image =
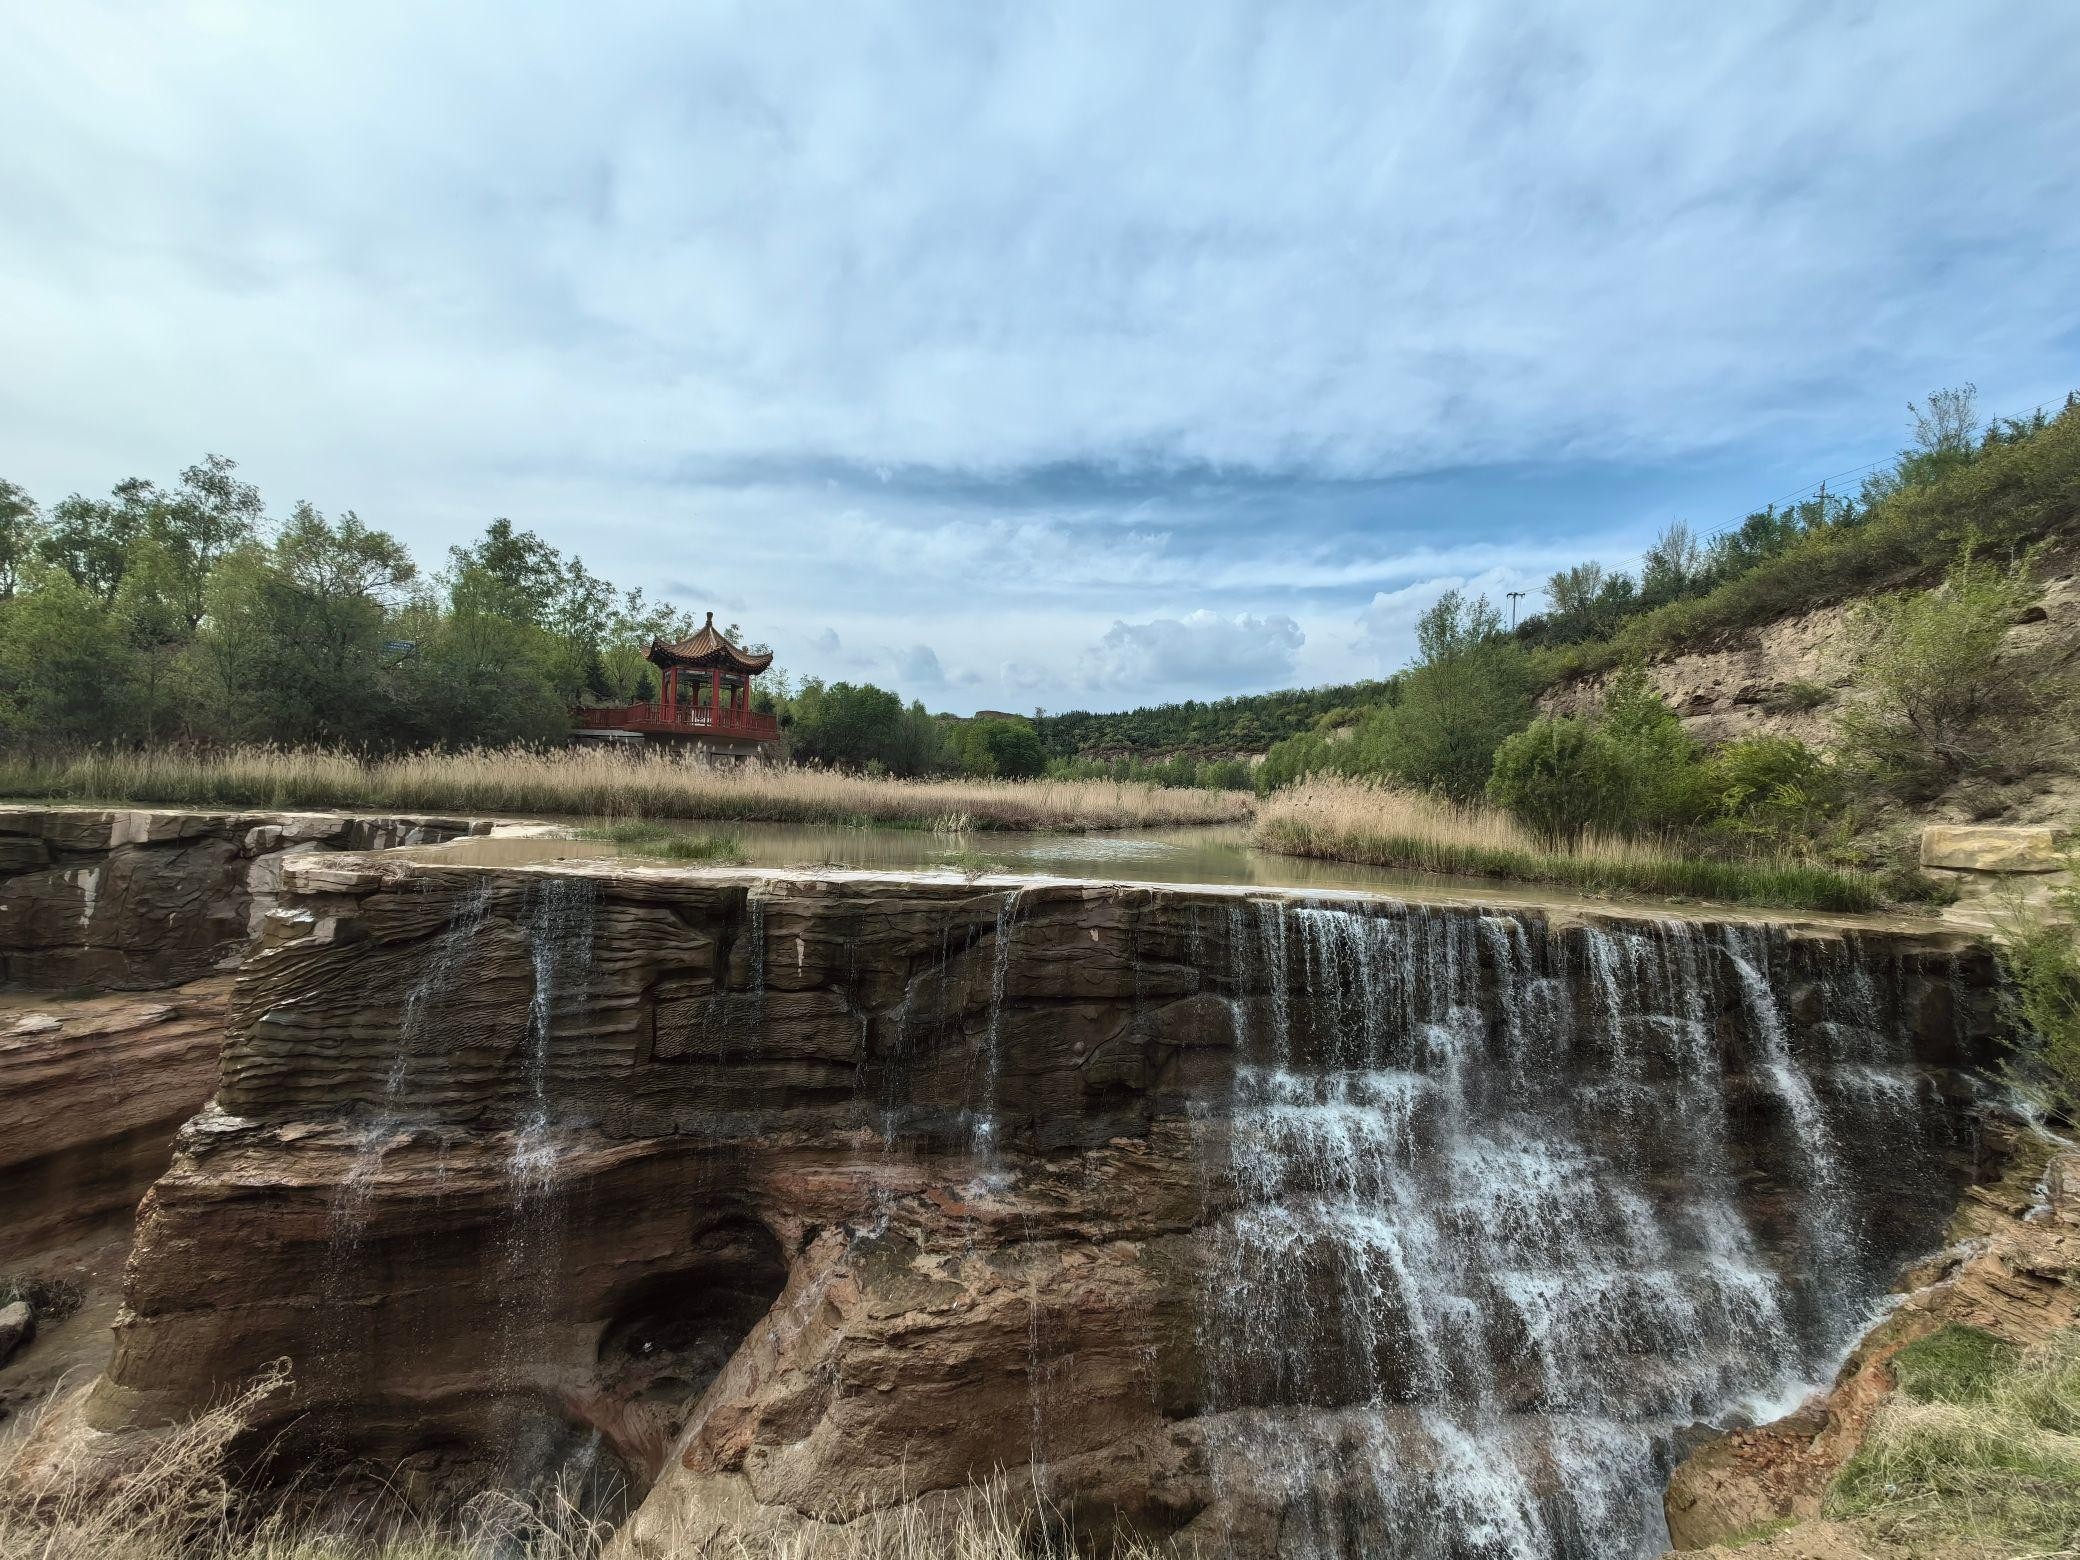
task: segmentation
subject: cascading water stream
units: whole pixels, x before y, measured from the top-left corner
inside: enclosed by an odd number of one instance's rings
[[[379,1095],[360,1130],[355,1157],[333,1192],[328,1214],[327,1269],[322,1292],[324,1299],[316,1351],[322,1372],[336,1377],[352,1373],[355,1344],[348,1321],[347,1287],[358,1263],[375,1182],[385,1155],[405,1122],[413,1062],[425,1045],[484,923],[492,894],[488,878],[458,898],[447,923],[434,940],[421,971],[404,993],[392,1053]]]
[[[998,1146],[1003,1024],[1009,975],[1025,892],[1024,887],[1014,887],[1005,894],[998,907],[992,938],[992,959],[986,1025],[979,1065],[975,1103],[971,1111],[970,1149],[986,1167],[994,1163]]]
[[[552,1317],[550,1293],[538,1282],[540,1273],[554,1271],[561,1254],[564,1198],[557,1179],[565,1147],[557,1122],[554,1069],[554,1034],[560,1016],[582,1009],[593,963],[599,893],[597,880],[577,875],[543,875],[530,884],[525,922],[532,986],[520,1056],[520,1095],[506,1167],[508,1209],[500,1237],[501,1257],[493,1303],[497,1329],[498,1378],[516,1394],[525,1388],[531,1362],[542,1355]],[[562,1427],[544,1420],[516,1398],[500,1434],[508,1484],[525,1489],[556,1470]]]
[[[1886,1269],[1858,1240],[1870,1215],[1850,1189],[1884,1182],[1844,1162],[1849,1143],[1882,1143],[1900,1091],[1863,1081],[1903,1059],[1863,969],[1848,955],[1821,995],[1828,1056],[1798,1055],[1771,983],[1772,933],[1745,927],[1714,935],[1684,923],[1551,931],[1538,919],[1406,906],[1384,914],[1253,901],[1232,914],[1230,992],[1239,1058],[1228,1113],[1201,1116],[1220,1210],[1201,1314],[1216,1484],[1269,1518],[1268,1546],[1281,1555],[1599,1560],[1660,1552],[1659,1494],[1680,1427],[1778,1405],[1827,1370],[1882,1296]],[[1783,1183],[1781,1228],[1760,1228],[1738,1188],[1760,1167]]]

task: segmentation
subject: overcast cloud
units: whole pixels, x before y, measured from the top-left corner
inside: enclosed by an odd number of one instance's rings
[[[1456,581],[1499,593],[1584,556],[1626,562],[1672,517],[1707,527],[1897,444],[1910,395],[1973,378],[1989,411],[2022,409],[2080,383],[2080,7],[2037,0],[1721,6],[1319,3],[420,5],[69,4],[0,23],[10,81],[0,103],[0,472],[46,500],[227,452],[284,512],[297,497],[392,528],[428,563],[498,513],[535,528],[619,582],[686,587],[805,672],[877,676],[938,707],[1107,705],[1375,674],[1406,654],[1414,612]]]

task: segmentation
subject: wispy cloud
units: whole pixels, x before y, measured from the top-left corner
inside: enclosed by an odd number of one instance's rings
[[[1971,376],[2002,406],[2065,389],[2080,317],[2067,258],[2080,248],[2079,8],[2031,3],[1763,4],[1689,12],[1636,0],[1527,10],[1498,0],[1360,6],[1161,0],[1142,5],[594,6],[138,7],[82,0],[14,19],[0,177],[0,472],[49,495],[228,451],[276,496],[356,508],[433,556],[496,512],[536,526],[621,580],[697,580],[800,666],[835,625],[853,645],[907,642],[923,612],[954,602],[932,641],[949,683],[977,676],[990,697],[1081,695],[1082,651],[1106,626],[1215,613],[1349,620],[1410,586],[1632,549],[1691,492],[1731,504],[1869,449],[1908,395]],[[1214,658],[1205,679],[1285,674]]]

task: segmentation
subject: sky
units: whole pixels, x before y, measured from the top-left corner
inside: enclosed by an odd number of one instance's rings
[[[0,472],[45,502],[229,454],[281,514],[300,498],[396,532],[427,566],[504,514],[610,577],[741,624],[792,673],[883,682],[940,710],[1110,708],[1381,675],[1407,658],[1415,617],[1444,590],[1528,591],[1583,558],[1626,565],[1673,519],[1704,530],[1904,444],[1910,398],[1970,380],[1987,412],[2020,411],[2080,385],[2080,6],[2059,0],[1534,4],[1505,0],[694,3],[0,3]]]

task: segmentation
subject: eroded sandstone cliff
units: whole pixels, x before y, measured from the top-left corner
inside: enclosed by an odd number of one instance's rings
[[[810,1530],[1007,1469],[1036,1478],[1093,1535],[1119,1524],[1247,1553],[1334,1554],[1393,1544],[1439,1555],[1650,1553],[1660,1540],[1659,1488],[1682,1426],[1793,1390],[1833,1366],[1905,1259],[1931,1249],[1975,1163],[1969,1070],[1990,1032],[1990,963],[1973,945],[1927,932],[1094,884],[665,870],[598,863],[497,871],[352,857],[299,860],[238,979],[221,1089],[144,1205],[116,1355],[85,1416],[121,1441],[192,1410],[283,1356],[296,1372],[254,1440],[290,1462],[357,1458],[437,1494],[587,1467],[644,1499],[619,1539],[629,1555],[661,1554],[708,1533]]]

